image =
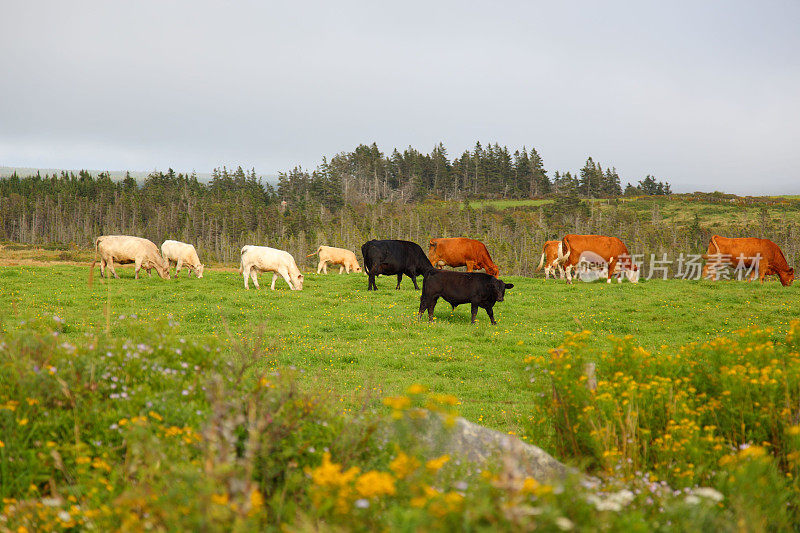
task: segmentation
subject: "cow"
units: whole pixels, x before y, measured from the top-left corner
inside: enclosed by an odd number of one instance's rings
[[[245,289],[249,289],[248,280],[252,279],[256,289],[260,288],[256,275],[261,272],[273,272],[271,290],[275,289],[276,280],[279,274],[286,281],[291,290],[302,290],[304,277],[300,272],[292,255],[285,251],[263,246],[245,245],[241,250],[241,255],[239,271],[243,276]]]
[[[162,279],[170,279],[169,270],[164,267],[164,262],[156,245],[150,240],[134,236],[118,235],[104,235],[95,239],[96,256],[91,268],[91,274],[99,257],[101,277],[105,277],[105,268],[109,268],[110,272],[115,278],[119,278],[114,268],[115,264],[126,264],[135,263],[135,279],[138,279],[139,271],[143,268],[147,270],[154,268]]]
[[[324,272],[327,275],[327,264],[340,265],[339,275],[346,271],[348,273],[354,272],[358,273],[362,271],[357,259],[355,253],[350,250],[327,246],[319,246],[317,250],[306,257],[311,257],[315,255],[319,255],[319,262],[317,268],[317,274]]]
[[[430,271],[433,267],[420,246],[413,242],[401,240],[371,240],[361,246],[365,270],[368,274],[368,290],[378,290],[374,279],[379,275],[397,275],[397,289],[399,290],[403,274],[412,279],[415,289],[420,290],[415,277]]]
[[[545,276],[547,280],[552,272],[554,279],[556,270],[559,273],[560,279],[564,279],[564,270],[559,260],[559,247],[561,244],[561,240],[553,240],[549,241],[546,241],[543,247],[540,262],[535,271],[540,271],[544,265]]]
[[[581,235],[569,234],[563,237],[559,251],[559,260],[565,270],[567,283],[572,283],[572,272],[587,252],[594,257],[608,263],[607,283],[610,283],[613,275],[619,275],[618,282],[622,282],[623,272],[630,282],[637,283],[639,278],[639,271],[638,266],[632,263],[631,257],[625,244],[619,238],[597,235]]]
[[[165,240],[161,246],[161,253],[164,260],[164,267],[169,270],[171,261],[176,263],[176,279],[183,265],[187,267],[187,274],[190,278],[192,271],[194,271],[198,279],[203,277],[204,266],[200,261],[194,245],[172,240]]]
[[[513,288],[513,284],[508,284],[488,274],[482,273],[467,273],[432,269],[424,275],[422,291],[420,301],[419,320],[427,308],[429,321],[433,321],[433,312],[439,297],[451,304],[453,309],[459,305],[467,303],[471,304],[471,323],[475,323],[479,307],[485,309],[493,325],[497,324],[493,312],[494,303],[504,301],[505,290]]]
[[[752,238],[727,238],[716,235],[712,235],[706,254],[702,256],[707,262],[703,269],[702,275],[704,279],[710,277],[715,281],[718,277],[717,269],[723,265],[740,265],[751,269],[750,280],[754,279],[757,271],[760,281],[764,283],[766,275],[778,275],[782,286],[790,286],[794,279],[794,269],[790,267],[780,247],[770,239]]]
[[[478,269],[483,269],[486,273],[495,277],[499,276],[499,270],[497,266],[492,260],[484,243],[470,238],[459,237],[457,238],[434,238],[429,241],[429,248],[428,257],[434,267],[441,268],[446,265],[454,268],[466,266],[468,272]]]

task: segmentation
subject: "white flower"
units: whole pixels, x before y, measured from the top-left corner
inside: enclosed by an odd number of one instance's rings
[[[355,506],[358,508],[363,509],[368,508],[370,504],[368,500],[363,498],[361,499],[357,499],[355,502]]]
[[[696,505],[700,503],[700,498],[694,495],[687,495],[685,499],[685,502],[690,505]]]
[[[572,521],[565,517],[558,517],[555,521],[556,526],[563,531],[568,531],[574,528],[574,525]]]
[[[712,488],[708,487],[700,487],[691,491],[694,495],[709,499],[715,502],[720,502],[724,499],[724,495],[718,491]]]

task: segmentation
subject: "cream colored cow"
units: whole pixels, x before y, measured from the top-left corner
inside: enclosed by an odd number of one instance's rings
[[[172,261],[176,264],[176,277],[177,277],[183,265],[187,267],[188,277],[194,271],[198,279],[203,277],[204,266],[200,261],[194,245],[172,240],[166,240],[161,246],[161,251],[164,261],[164,267],[168,270]]]
[[[99,256],[101,276],[105,277],[106,265],[115,278],[119,277],[115,271],[114,264],[124,264],[135,263],[135,278],[138,279],[138,274],[141,268],[148,270],[154,268],[163,279],[170,279],[169,271],[164,266],[164,262],[156,245],[150,240],[134,236],[116,235],[99,236],[95,241],[96,256],[92,266],[92,272]]]
[[[259,288],[257,277],[258,272],[273,272],[271,287],[273,291],[278,274],[287,282],[292,290],[302,290],[304,277],[300,272],[292,255],[285,251],[262,246],[245,245],[241,250],[241,258],[239,272],[243,274],[245,289],[249,289],[248,280],[251,278],[257,289]]]
[[[349,250],[345,249],[327,246],[319,246],[317,251],[307,256],[319,255],[319,261],[317,269],[318,274],[323,272],[327,275],[327,263],[334,265],[340,264],[339,275],[346,271],[347,273],[356,272],[362,272],[356,257],[355,253]]]

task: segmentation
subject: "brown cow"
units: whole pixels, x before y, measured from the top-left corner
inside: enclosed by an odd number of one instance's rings
[[[458,238],[438,238],[430,240],[428,257],[434,267],[441,268],[445,265],[456,267],[466,266],[468,272],[478,269],[484,269],[486,273],[495,277],[499,276],[499,268],[492,260],[485,245],[481,241],[460,237]]]
[[[715,281],[718,277],[717,268],[723,265],[739,265],[752,269],[750,279],[754,279],[757,270],[760,282],[764,282],[766,275],[778,275],[782,285],[787,286],[791,285],[794,279],[794,269],[789,266],[781,249],[778,245],[769,239],[751,238],[727,238],[715,235],[710,240],[707,253],[701,257],[708,260],[703,269],[702,278],[710,277]]]
[[[543,247],[541,259],[536,269],[537,272],[544,267],[545,276],[547,280],[552,272],[554,279],[556,270],[559,274],[561,279],[564,279],[564,270],[559,260],[559,246],[562,242],[557,240],[550,241],[546,241]]]
[[[595,235],[582,235],[568,234],[562,240],[562,246],[559,259],[565,270],[568,284],[572,282],[572,271],[581,261],[585,254],[591,254],[595,257],[588,260],[601,259],[608,263],[608,275],[607,282],[610,283],[613,275],[619,275],[618,282],[622,283],[622,274],[624,273],[630,282],[637,283],[639,278],[639,271],[637,265],[633,264],[627,248],[621,240],[615,237]]]

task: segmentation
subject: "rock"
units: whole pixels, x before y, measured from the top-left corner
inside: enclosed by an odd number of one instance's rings
[[[473,463],[480,468],[499,469],[516,478],[523,479],[530,476],[538,481],[558,479],[577,472],[557,460],[539,447],[524,442],[518,438],[471,422],[461,417],[455,417],[455,423],[448,428],[444,417],[428,412],[429,416],[424,417],[424,422],[417,426],[418,443],[422,445],[430,456],[436,456],[445,453]]]

